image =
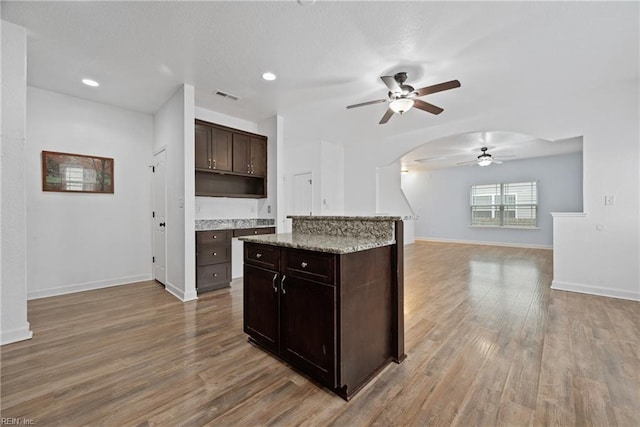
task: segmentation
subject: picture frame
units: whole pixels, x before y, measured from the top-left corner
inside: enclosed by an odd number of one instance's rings
[[[43,191],[56,192],[95,193],[101,193],[114,194],[114,159],[104,157],[48,151],[42,150],[42,185]]]

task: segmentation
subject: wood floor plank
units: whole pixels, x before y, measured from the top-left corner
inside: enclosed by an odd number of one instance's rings
[[[408,358],[401,364],[390,364],[348,403],[248,342],[242,330],[242,280],[233,280],[231,288],[203,294],[198,300],[182,304],[154,281],[29,301],[28,312],[34,339],[0,347],[0,409],[2,417],[22,417],[44,426],[198,426],[207,425],[404,426],[445,425],[468,426],[571,426],[602,425],[635,426],[640,418],[640,303],[551,290],[552,251],[472,245],[418,242],[405,248],[405,346]]]

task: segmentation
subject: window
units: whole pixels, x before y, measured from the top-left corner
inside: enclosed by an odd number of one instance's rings
[[[520,183],[508,183],[481,185],[474,185],[471,189],[471,226],[478,226],[533,228],[537,227],[537,182],[522,182]]]

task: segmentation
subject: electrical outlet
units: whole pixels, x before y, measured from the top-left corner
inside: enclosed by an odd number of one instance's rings
[[[268,205],[267,207],[267,211],[270,215],[271,211],[271,205]]]
[[[614,204],[614,196],[612,195],[607,195],[609,196],[605,196],[605,205],[608,206],[613,206]]]

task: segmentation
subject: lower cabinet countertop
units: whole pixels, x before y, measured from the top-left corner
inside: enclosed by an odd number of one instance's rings
[[[260,228],[266,228],[275,227],[275,219],[258,219],[254,218],[252,219],[218,219],[196,220],[195,223],[195,231],[204,231],[227,230],[241,229]]]

